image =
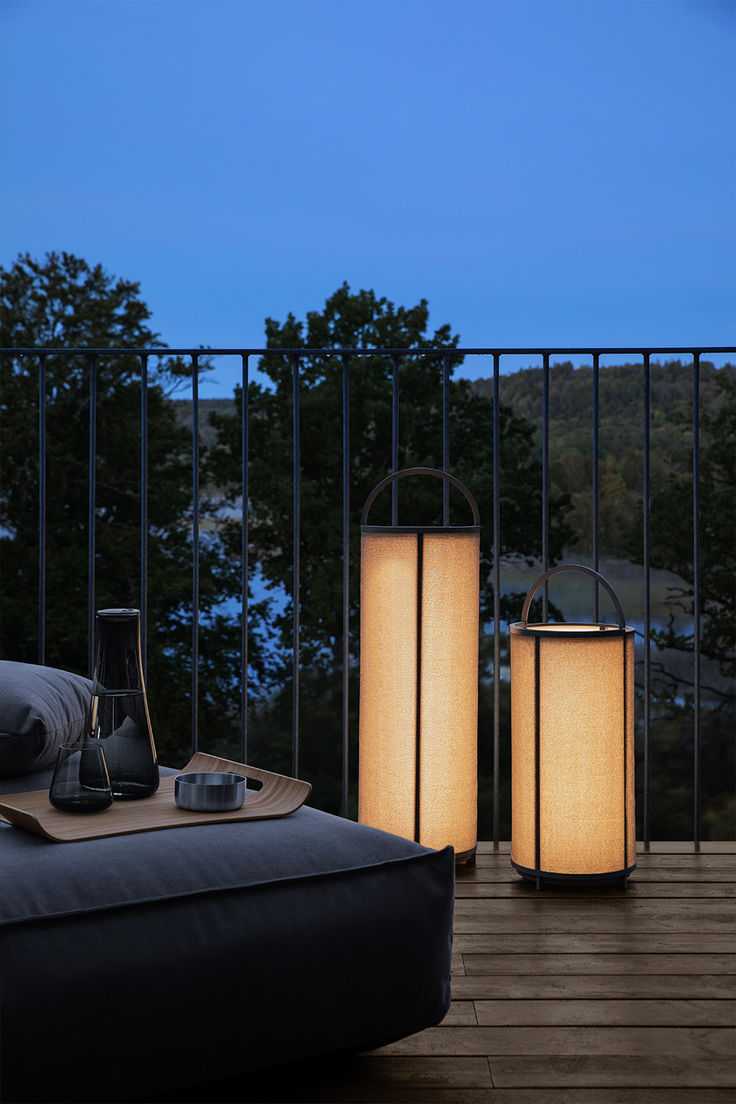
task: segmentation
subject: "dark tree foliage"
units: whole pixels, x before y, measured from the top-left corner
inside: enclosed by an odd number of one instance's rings
[[[723,679],[733,679],[736,673],[736,377],[724,371],[715,377],[714,385],[718,401],[701,411],[699,463],[700,529],[699,535],[700,555],[701,655],[717,661]],[[652,493],[650,503],[651,563],[654,568],[665,568],[681,577],[683,585],[670,596],[671,615],[669,625],[653,634],[657,644],[664,648],[686,651],[693,650],[693,635],[677,632],[673,623],[677,614],[694,615],[694,538],[692,520],[693,485],[691,420],[676,412],[672,417],[673,429],[677,431],[667,456],[669,469]],[[633,560],[641,562],[643,520],[641,499],[627,550]]]
[[[447,354],[396,355],[399,372],[399,467],[442,467],[442,410],[443,362],[447,355],[452,371],[462,360],[452,352],[458,341],[447,324],[429,335],[427,301],[410,308],[399,307],[367,290],[353,293],[345,283],[326,302],[323,312],[309,312],[305,325],[290,314],[282,325],[271,318],[265,322],[268,348],[300,350],[299,424],[301,439],[300,476],[300,607],[302,760],[305,776],[321,782],[325,804],[336,806],[341,741],[343,525],[342,521],[343,357],[317,356],[307,350],[325,348],[447,349]],[[279,770],[288,768],[292,680],[291,676],[293,552],[293,356],[275,353],[264,356],[259,367],[271,384],[250,383],[248,397],[250,425],[250,539],[265,585],[287,594],[282,611],[274,615],[276,687],[269,710],[254,718],[251,746],[282,750]],[[352,733],[357,731],[357,687],[360,514],[370,490],[392,470],[392,357],[368,355],[349,357],[349,636]],[[474,393],[468,381],[450,382],[450,471],[468,487],[479,503],[482,525],[481,603],[484,622],[492,618],[491,557],[492,521],[492,406]],[[540,553],[541,467],[533,452],[535,427],[501,407],[501,437],[503,550],[534,556]],[[442,520],[442,493],[439,479],[404,479],[399,486],[399,522],[432,524]],[[214,416],[221,448],[212,458],[214,483],[240,488],[240,417]],[[569,535],[564,521],[566,497],[557,495],[552,504],[551,555],[559,556]],[[375,501],[369,520],[379,523],[391,521],[391,493],[389,489]],[[452,523],[469,524],[468,506],[454,489],[450,501]],[[503,616],[518,618],[523,596],[504,596]],[[234,555],[241,535],[236,525],[229,536]],[[481,663],[486,674],[489,652],[484,640]],[[332,769],[331,780],[324,776],[325,763]],[[242,411],[242,394],[236,393],[237,406]]]
[[[700,498],[700,656],[712,663],[702,671],[701,731],[703,746],[702,791],[704,799],[703,838],[732,838],[736,824],[736,804],[733,793],[736,653],[736,376],[723,370],[715,379],[715,402],[704,406],[700,418],[699,494]],[[694,705],[694,679],[692,660],[695,642],[694,630],[684,631],[676,625],[676,617],[694,618],[694,539],[691,508],[693,496],[691,419],[684,413],[672,417],[673,443],[668,455],[670,469],[650,499],[651,565],[674,571],[682,583],[670,589],[668,623],[652,632],[653,640],[660,650],[654,654],[653,667],[660,680],[656,702],[659,714],[654,729],[655,746],[661,747],[663,767],[653,782],[653,807],[658,820],[673,838],[691,838],[692,828],[688,813],[692,798],[692,720]],[[640,508],[633,534],[632,559],[640,559],[642,516]],[[682,663],[671,662],[679,653]]]
[[[714,413],[706,409],[701,415],[701,443],[699,467],[700,523],[700,579],[702,624],[701,649],[703,654],[718,661],[723,677],[736,677],[736,377],[723,374],[716,379],[722,400]],[[693,477],[691,472],[671,472],[665,485],[651,500],[651,524],[655,537],[653,561],[656,566],[667,566],[681,576],[686,585],[681,594],[673,596],[673,601],[691,614],[693,607],[694,564],[692,523],[687,510],[683,511],[682,504],[692,502]],[[659,642],[664,646],[690,650],[693,644],[670,629],[660,634]]]
[[[190,436],[176,422],[168,393],[191,372],[185,363],[164,355],[150,359],[147,396],[149,428],[148,685],[159,756],[175,765],[187,755],[191,737],[192,481]],[[45,361],[46,441],[46,664],[84,673],[88,670],[88,617],[90,357],[49,354]],[[2,348],[166,348],[148,325],[150,313],[135,282],[118,279],[70,254],[49,253],[42,262],[23,254],[8,270],[0,270]],[[2,484],[0,488],[0,549],[2,580],[0,591],[0,656],[28,662],[38,662],[39,474],[39,357],[6,355],[0,358],[0,414],[2,418]],[[95,606],[140,606],[141,442],[141,361],[136,355],[100,357],[96,368]],[[202,615],[203,691],[200,707],[203,725],[221,733],[237,680],[238,628],[213,615],[214,607],[232,591],[231,569],[216,541],[202,540],[200,594]]]

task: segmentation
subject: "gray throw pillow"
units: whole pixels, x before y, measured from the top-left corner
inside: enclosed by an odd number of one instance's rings
[[[80,739],[84,733],[86,716],[91,697],[92,682],[83,676],[55,668],[0,659],[0,777],[12,777],[38,771],[55,763],[59,744]]]

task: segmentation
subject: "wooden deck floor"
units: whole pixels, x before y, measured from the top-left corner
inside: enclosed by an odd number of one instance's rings
[[[626,892],[607,888],[537,892],[510,868],[508,843],[497,850],[481,843],[476,865],[457,870],[452,1008],[442,1024],[384,1048],[337,1063],[324,1063],[301,1070],[296,1078],[252,1085],[242,1100],[502,1104],[723,1104],[736,1102],[735,988],[736,984],[736,844],[659,843],[637,853],[639,864]]]

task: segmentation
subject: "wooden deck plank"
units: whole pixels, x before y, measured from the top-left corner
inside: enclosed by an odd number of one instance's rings
[[[478,1025],[475,1006],[473,1000],[453,1000],[449,1010],[442,1022],[441,1026],[457,1026]]]
[[[514,918],[520,915],[526,915],[542,921],[547,917],[560,918],[577,926],[576,919],[593,920],[600,917],[610,919],[636,917],[642,921],[663,916],[668,920],[678,918],[680,922],[677,930],[693,930],[685,924],[696,924],[709,919],[716,923],[731,924],[736,915],[736,902],[731,900],[706,901],[687,899],[649,901],[636,899],[622,891],[610,895],[583,893],[568,894],[537,892],[530,889],[510,899],[493,900],[492,906],[484,899],[458,899],[455,904],[455,914],[468,919],[481,919],[492,913],[502,917]],[[600,906],[605,902],[605,909]]]
[[[535,895],[533,899],[525,895],[514,900],[502,899],[458,899],[455,905],[455,932],[537,932],[556,933],[578,930],[593,933],[625,931],[672,932],[692,931],[711,932],[733,932],[736,928],[736,901],[695,899],[663,900],[623,900],[619,897],[588,899],[578,897],[564,900],[544,899],[543,895]]]
[[[464,961],[461,953],[456,949],[454,947],[451,956],[451,974],[452,976],[465,974],[465,970]]]
[[[736,1001],[713,999],[600,999],[540,999],[514,1000],[493,999],[457,1003],[474,1005],[478,1026],[529,1026],[533,1025],[556,1026],[569,1025],[592,1026],[676,1026],[736,1027]]]
[[[736,997],[736,977],[731,976],[693,974],[689,975],[619,975],[607,974],[585,975],[564,974],[560,975],[512,974],[465,975],[453,980],[453,995],[457,1000],[510,999],[523,1001],[536,998],[583,999],[731,999]]]
[[[733,1095],[729,1089],[696,1084],[686,1088],[672,1084],[667,1087],[639,1087],[626,1084],[626,1075],[618,1077],[625,1085],[579,1086],[594,1077],[587,1070],[575,1084],[574,1073],[559,1061],[549,1072],[556,1087],[530,1085],[492,1086],[489,1066],[470,1065],[475,1059],[465,1059],[465,1066],[453,1069],[446,1059],[428,1058],[405,1059],[359,1055],[324,1068],[321,1076],[295,1074],[255,1082],[249,1087],[247,1083],[226,1096],[206,1097],[220,1101],[264,1103],[271,1101],[288,1101],[292,1104],[342,1104],[346,1101],[367,1104],[527,1104],[733,1104]],[[520,1078],[511,1058],[497,1064],[497,1076],[502,1080]],[[616,1066],[609,1060],[606,1064],[605,1074],[616,1073]],[[540,1075],[532,1069],[532,1082]],[[718,1080],[718,1069],[710,1079]],[[658,1077],[656,1063],[654,1077]]]
[[[692,880],[674,882],[663,875],[660,881],[638,881],[632,878],[626,890],[627,899],[714,898],[736,898],[736,882]],[[467,898],[515,898],[537,892],[532,885],[520,879],[516,882],[483,882],[457,881],[455,893],[456,900]],[[569,900],[573,891],[544,889],[544,899]],[[609,899],[623,893],[619,888],[611,887],[598,890],[594,896],[599,899]]]
[[[695,1098],[692,1089],[646,1089],[626,1088],[580,1089],[572,1088],[550,1089],[527,1088],[459,1089],[427,1088],[418,1093],[416,1089],[395,1089],[369,1084],[362,1086],[351,1084],[347,1091],[340,1085],[333,1090],[326,1086],[321,1087],[319,1095],[303,1095],[298,1092],[287,1099],[293,1104],[345,1104],[346,1100],[366,1104],[733,1104],[733,1093],[728,1089],[707,1089],[700,1087]],[[265,1104],[274,1097],[258,1097],[258,1104]],[[238,1096],[231,1099],[240,1101],[245,1098]]]
[[[577,931],[565,933],[455,933],[453,945],[455,953],[486,953],[490,954],[533,953],[647,953],[651,954],[736,953],[736,934],[729,932],[703,934],[699,932],[673,933],[658,933],[636,932],[591,934]]]
[[[491,1073],[495,1087],[537,1087],[544,1089],[562,1086],[609,1087],[613,1086],[624,1087],[690,1088],[692,1104],[700,1104],[699,1095],[691,1092],[703,1088],[733,1088],[735,1083],[736,1065],[732,1059],[679,1057],[673,1054],[647,1056],[608,1056],[604,1055],[567,1057],[527,1056],[522,1057],[506,1056],[491,1059]]]
[[[698,1088],[696,1099],[692,1089],[683,1090],[669,1089],[577,1089],[573,1088],[551,1089],[527,1088],[457,1089],[427,1088],[423,1090],[392,1088],[370,1085],[362,1086],[348,1085],[348,1096],[344,1087],[321,1086],[319,1094],[304,1095],[298,1090],[288,1097],[259,1096],[256,1104],[268,1104],[268,1101],[287,1099],[292,1104],[345,1104],[346,1100],[361,1104],[733,1104],[733,1095],[730,1090]],[[239,1095],[231,1100],[240,1102],[245,1099]]]
[[[386,1055],[382,1049],[369,1055],[357,1056],[362,1079],[368,1082],[388,1084],[394,1087],[410,1087],[415,1089],[429,1087],[475,1088],[492,1087],[489,1065],[485,1056],[462,1056],[461,1062],[457,1058],[438,1055],[407,1056],[399,1060]]]
[[[533,955],[515,954],[463,954],[466,975],[479,974],[522,974],[540,976],[546,974],[623,974],[634,976],[653,973],[662,974],[706,974],[733,975],[736,971],[736,955],[709,954],[635,954],[577,954],[537,954]]]
[[[382,1055],[489,1056],[492,1064],[495,1056],[555,1056],[560,1057],[601,1056],[655,1057],[659,1055],[677,1056],[679,1060],[699,1060],[730,1059],[736,1052],[736,1031],[728,1028],[660,1027],[593,1027],[576,1025],[544,1027],[432,1027],[391,1044],[375,1052]]]

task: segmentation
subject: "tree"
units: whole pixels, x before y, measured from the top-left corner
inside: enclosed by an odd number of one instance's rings
[[[711,400],[702,406],[700,417],[699,484],[700,510],[700,559],[701,655],[717,663],[722,680],[732,680],[729,688],[719,694],[733,708],[733,680],[736,675],[736,477],[736,374],[726,368],[713,376]],[[694,634],[677,632],[676,615],[694,616],[694,545],[692,519],[693,492],[691,418],[678,411],[670,418],[676,430],[666,454],[667,468],[650,499],[651,567],[666,569],[680,576],[683,586],[671,588],[669,625],[651,633],[654,641],[660,648],[681,652],[693,652]],[[636,562],[642,562],[643,507],[641,498],[628,543],[629,556]],[[672,692],[677,692],[681,677],[671,674]]]
[[[707,373],[708,388],[701,388],[699,469],[700,521],[701,701],[703,835],[704,839],[724,839],[733,835],[736,807],[733,794],[736,651],[736,375],[731,366]],[[658,838],[691,838],[694,677],[693,670],[694,630],[682,629],[682,618],[693,623],[695,583],[693,526],[692,421],[690,410],[675,409],[670,415],[666,447],[662,447],[659,480],[653,484],[650,505],[650,564],[675,573],[682,581],[669,587],[669,622],[652,630],[652,739],[661,765],[652,778],[652,806]],[[629,554],[632,561],[642,563],[643,506],[640,498],[629,538]]]
[[[149,431],[148,685],[156,739],[162,760],[181,762],[189,750],[191,727],[192,498],[191,439],[175,418],[168,394],[192,373],[188,363],[165,355],[165,345],[149,327],[150,311],[140,297],[138,283],[113,277],[104,270],[68,253],[49,253],[42,262],[22,254],[8,270],[0,269],[1,341],[2,348],[157,348],[163,355],[151,360],[147,395]],[[88,637],[87,626],[90,357],[50,354],[46,359],[46,571],[47,593],[46,663],[87,674]],[[37,663],[39,357],[3,355],[0,359],[0,414],[2,418],[2,483],[0,490],[2,585],[0,592],[0,656]],[[140,477],[141,363],[136,355],[109,355],[98,358],[96,370],[97,450],[96,454],[95,533],[96,607],[140,605]],[[235,623],[217,615],[217,605],[237,590],[232,568],[218,542],[204,536],[201,546],[200,595],[203,666],[201,724],[221,733],[237,696],[239,630]]]
[[[323,310],[308,313],[305,325],[289,313],[283,325],[270,317],[266,322],[267,354],[259,365],[270,384],[250,383],[248,395],[250,434],[250,540],[266,587],[285,595],[282,612],[274,617],[276,660],[270,709],[257,717],[252,732],[253,746],[283,756],[275,768],[288,770],[291,705],[292,590],[293,556],[292,476],[293,358],[278,349],[304,350],[300,356],[301,508],[300,559],[301,725],[304,769],[325,805],[337,807],[341,726],[342,648],[342,413],[343,357],[318,355],[308,350],[330,348],[444,349],[447,354],[399,355],[399,467],[442,467],[442,384],[444,355],[449,358],[451,371],[461,362],[449,324],[427,334],[428,310],[426,299],[411,308],[399,307],[365,289],[353,294],[345,283],[326,302]],[[350,478],[349,637],[352,730],[356,732],[360,511],[371,489],[392,470],[392,358],[385,354],[350,358]],[[450,388],[450,470],[467,485],[479,503],[482,522],[482,618],[486,623],[492,618],[493,598],[490,582],[492,513],[492,427],[490,403],[476,395],[467,381],[452,381]],[[534,426],[501,407],[501,438],[503,551],[540,554],[541,466],[534,454]],[[220,442],[210,478],[220,487],[230,485],[234,497],[239,491],[242,394],[236,391],[237,417],[214,416]],[[405,480],[399,490],[400,520],[428,524],[441,520],[440,481]],[[566,498],[559,496],[552,501],[551,551],[558,557],[569,534],[564,523]],[[391,493],[387,492],[372,506],[371,521],[390,522]],[[503,596],[503,619],[519,616],[523,595]],[[452,495],[451,516],[459,525],[468,523],[466,503]],[[235,555],[240,539],[239,526],[224,535]],[[488,648],[483,649],[483,672],[488,668]]]

